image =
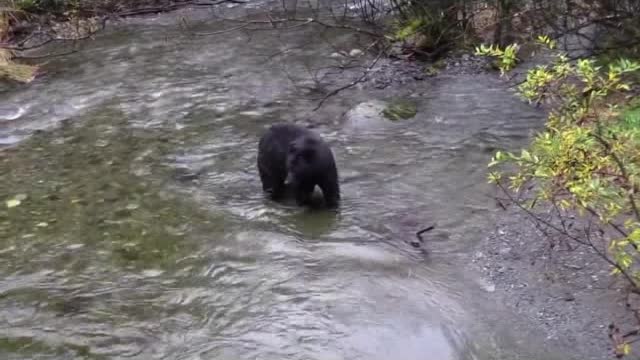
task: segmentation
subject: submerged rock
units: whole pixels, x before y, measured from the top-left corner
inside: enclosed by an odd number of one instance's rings
[[[395,99],[389,102],[378,100],[372,100],[365,102],[359,104],[346,113],[345,129],[362,131],[373,130],[378,130],[386,127],[398,120],[411,118],[415,116],[417,112],[417,107],[414,101],[406,99]]]
[[[349,52],[349,56],[352,57],[357,57],[363,54],[363,51],[359,49],[353,49]]]
[[[390,121],[383,116],[383,112],[388,104],[382,101],[376,100],[373,100],[361,103],[347,112],[346,114],[345,129],[354,131],[371,130],[379,129],[389,125]]]
[[[405,119],[409,119],[413,117],[417,114],[417,105],[413,101],[405,99],[395,99],[383,110],[382,114],[388,119],[393,121]]]

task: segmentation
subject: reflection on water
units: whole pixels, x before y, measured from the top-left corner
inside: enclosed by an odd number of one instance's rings
[[[419,113],[414,119],[396,123],[381,132],[344,133],[335,117],[360,102],[384,93],[350,90],[311,116],[314,105],[291,80],[308,77],[308,69],[332,64],[330,42],[358,46],[351,34],[305,26],[294,32],[231,33],[220,37],[195,37],[179,32],[172,21],[142,21],[104,33],[78,53],[49,63],[49,79],[8,93],[0,103],[0,143],[15,145],[2,151],[0,191],[8,197],[23,193],[27,197],[18,207],[0,209],[0,323],[5,324],[0,339],[0,354],[7,359],[39,358],[230,359],[456,359],[533,358],[506,336],[510,329],[478,322],[471,304],[481,296],[459,264],[490,225],[493,206],[485,178],[486,163],[494,149],[522,144],[539,116],[513,98],[490,76],[439,78],[428,84],[429,91],[419,99]],[[257,138],[271,122],[307,118],[321,120],[319,130],[333,146],[343,181],[343,200],[340,212],[301,209],[289,203],[277,204],[263,197],[255,167]],[[425,245],[427,254],[406,244],[417,229],[436,223],[437,227]],[[274,53],[290,46],[289,57],[273,58]],[[220,28],[215,21],[192,26]],[[31,136],[37,128],[49,131]]]

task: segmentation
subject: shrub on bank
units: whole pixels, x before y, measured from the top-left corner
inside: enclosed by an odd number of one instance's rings
[[[528,71],[525,79],[518,87],[518,93],[529,102],[548,105],[549,111],[545,129],[534,138],[531,145],[518,153],[497,152],[489,165],[491,181],[497,184],[519,208],[535,219],[546,230],[562,234],[567,239],[592,248],[612,267],[612,272],[623,276],[636,292],[640,288],[640,100],[637,96],[640,62],[620,58],[602,67],[593,59],[579,59],[571,62],[564,53],[558,53],[552,63],[538,66]],[[510,52],[495,46],[477,48],[477,54],[498,57],[502,73],[506,73],[515,65],[516,57],[510,57]],[[551,50],[556,44],[547,37],[539,37],[538,42]],[[575,214],[579,215],[586,225],[575,228],[570,219]],[[542,216],[534,208],[545,203],[549,216]],[[625,353],[630,347],[620,342],[618,352]]]

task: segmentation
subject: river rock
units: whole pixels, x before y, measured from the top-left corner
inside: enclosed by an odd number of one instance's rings
[[[415,102],[409,99],[395,99],[388,104],[382,113],[384,117],[390,120],[404,120],[412,118],[416,115],[417,111],[417,106]]]
[[[367,131],[384,129],[395,121],[409,119],[415,116],[417,111],[416,105],[413,101],[406,99],[396,99],[389,102],[378,100],[372,100],[361,103],[346,113],[345,130]]]
[[[349,131],[362,131],[383,129],[391,124],[392,122],[384,117],[383,112],[387,107],[388,103],[378,100],[371,100],[359,104],[355,107],[346,113],[345,129]]]

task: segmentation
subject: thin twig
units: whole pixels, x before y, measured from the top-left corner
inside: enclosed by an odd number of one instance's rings
[[[560,234],[567,236],[570,239],[578,243],[589,247],[600,257],[609,264],[618,270],[628,281],[634,287],[638,288],[638,284],[633,279],[621,266],[611,259],[608,256],[595,246],[591,240],[590,234],[585,233],[586,241],[565,231],[549,221],[543,219],[525,207],[511,196],[509,192],[499,180],[495,183],[502,191],[518,208],[525,212],[528,216]]]
[[[61,57],[65,56],[79,52],[79,50],[75,49],[77,50],[73,50],[66,52],[54,54],[48,54],[36,56],[16,56],[15,59],[30,60],[34,60],[46,58],[50,58]]]
[[[416,237],[422,242],[424,241],[422,235],[422,234],[430,231],[434,229],[435,229],[435,225],[432,225],[428,227],[420,230],[417,232],[416,233]]]
[[[344,90],[354,86],[364,81],[366,77],[375,66],[383,54],[385,52],[381,50],[373,61],[360,77],[353,81],[345,85],[333,90],[324,96],[313,110],[313,111],[317,111],[323,104],[326,100]]]
[[[628,190],[628,200],[636,220],[640,221],[640,210],[637,205],[634,196],[635,192],[633,186],[633,184],[628,174],[627,169],[622,160],[612,149],[611,145],[599,134],[593,133],[593,135],[596,139],[604,148],[615,162],[619,169],[623,178],[631,186]]]
[[[193,33],[193,35],[198,36],[204,36],[217,35],[227,33],[245,28],[252,24],[248,23],[239,26],[223,30],[211,32],[201,33]]]

